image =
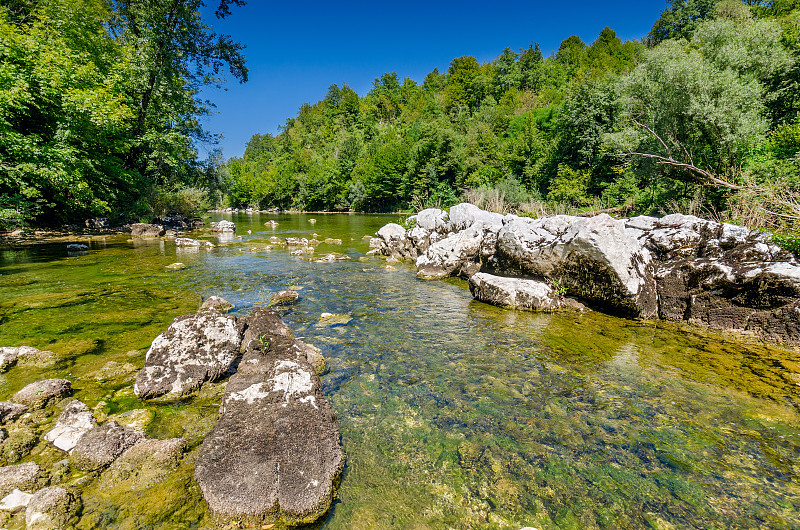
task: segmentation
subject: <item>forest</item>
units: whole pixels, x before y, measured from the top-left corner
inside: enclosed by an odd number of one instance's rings
[[[390,72],[379,75],[363,97],[346,85],[331,85],[322,101],[305,104],[274,134],[253,134],[242,158],[197,160],[196,142],[214,141],[197,120],[214,106],[196,95],[201,86],[248,79],[242,45],[230,37],[213,33],[200,14],[201,0],[4,0],[0,13],[0,219],[3,226],[67,223],[97,215],[138,220],[171,212],[191,214],[213,206],[282,210],[391,212],[450,206],[465,199],[489,210],[530,215],[605,211],[616,215],[657,214],[678,211],[774,231],[784,244],[797,246],[800,222],[800,1],[670,0],[644,40],[624,42],[608,27],[589,45],[573,34],[547,57],[535,42],[523,50],[502,49],[493,61],[482,64],[473,56],[454,57],[446,71],[433,70],[421,82]],[[226,17],[244,0],[221,0],[215,16]]]
[[[420,83],[392,72],[380,75],[363,97],[347,86],[330,85],[324,100],[301,106],[296,117],[288,119],[278,135],[253,134],[243,157],[227,160],[221,172],[222,200],[226,206],[285,209],[383,212],[449,206],[464,199],[491,210],[531,215],[600,211],[620,214],[682,212],[774,230],[789,238],[800,226],[800,120],[800,1],[750,2],[703,0],[672,0],[644,40],[623,42],[607,27],[588,45],[575,35],[566,38],[556,52],[544,57],[537,43],[518,51],[506,48],[490,63],[481,64],[471,56],[454,58],[444,73],[435,69]]]

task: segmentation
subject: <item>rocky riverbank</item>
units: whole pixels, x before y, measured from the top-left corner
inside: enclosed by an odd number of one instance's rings
[[[800,345],[800,266],[792,254],[772,244],[769,235],[738,226],[675,213],[661,218],[642,216],[616,220],[605,214],[587,218],[562,215],[536,219],[487,212],[464,202],[449,210],[426,209],[408,219],[407,226],[387,223],[370,242],[371,252],[397,259],[414,260],[421,278],[461,276],[469,280],[473,295],[479,300],[507,307],[545,311],[580,310],[582,305],[630,318],[681,320],[714,328],[751,334],[774,341]]]
[[[136,396],[169,406],[197,395],[218,380],[231,376],[222,391],[210,391],[221,398],[217,424],[190,453],[187,438],[153,439],[144,432],[153,414],[144,409],[110,417],[74,398],[70,379],[47,379],[30,384],[0,403],[0,526],[35,529],[90,528],[102,526],[102,514],[83,515],[84,493],[95,503],[97,492],[121,487],[136,492],[162,483],[187,481],[186,468],[193,468],[194,487],[204,498],[216,523],[228,527],[231,521],[247,521],[260,527],[279,528],[312,522],[328,511],[335,496],[344,462],[336,416],[321,390],[319,375],[326,366],[319,350],[297,339],[277,314],[264,308],[239,318],[222,314],[231,304],[212,296],[198,313],[180,316],[153,341],[132,390]],[[51,353],[27,347],[0,348],[0,371],[20,369],[33,359],[47,358]],[[111,364],[98,378],[114,377],[115,363]],[[124,368],[129,375],[136,367]]]

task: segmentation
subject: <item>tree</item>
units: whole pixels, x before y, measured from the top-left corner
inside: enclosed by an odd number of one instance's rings
[[[719,0],[669,0],[670,6],[662,12],[660,17],[655,23],[648,36],[648,40],[652,46],[669,39],[689,39],[701,22],[712,15],[715,6]]]

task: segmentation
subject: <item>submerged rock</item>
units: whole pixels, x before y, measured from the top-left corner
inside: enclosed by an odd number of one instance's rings
[[[27,406],[33,410],[41,409],[72,394],[71,381],[64,379],[49,379],[29,384],[13,396],[13,401]]]
[[[476,273],[469,280],[469,287],[475,299],[498,306],[519,309],[525,309],[537,311],[580,310],[585,307],[577,301],[566,298],[555,288],[540,281],[517,278],[510,278],[495,276],[485,273]]]
[[[25,366],[46,367],[52,366],[60,359],[59,355],[51,351],[39,350],[35,348],[27,346],[21,346],[19,347],[4,347],[0,348],[0,373],[6,371],[15,365]]]
[[[156,397],[165,394],[174,394],[179,395],[198,388],[206,381],[213,381],[227,372],[238,356],[241,335],[235,319],[215,312],[203,312],[196,314],[186,315],[176,318],[164,333],[156,337],[146,355],[145,366],[137,375],[134,391],[137,396],[144,399]]]
[[[136,223],[131,225],[131,236],[135,238],[152,238],[161,236],[165,234],[165,229],[162,225],[142,223]]]
[[[186,441],[181,438],[162,440],[150,439],[139,442],[125,451],[101,476],[104,483],[116,485],[124,481],[129,486],[146,487],[158,483],[177,468],[181,458],[187,447]]]
[[[55,486],[41,489],[33,495],[27,506],[25,514],[26,528],[30,530],[60,530],[68,527],[81,509],[81,499],[62,487]]]
[[[202,247],[213,248],[214,244],[208,241],[204,241],[195,239],[180,237],[182,238],[176,238],[175,241],[176,246],[181,247]]]
[[[165,266],[166,269],[173,270],[182,270],[186,268],[185,264],[180,262],[176,262],[169,265]]]
[[[59,417],[54,428],[44,435],[44,439],[63,451],[69,452],[74,448],[80,438],[86,433],[95,427],[97,423],[90,409],[85,404],[78,400],[74,400],[67,405]]]
[[[334,484],[343,469],[343,456],[334,412],[322,393],[320,382],[303,349],[276,313],[266,310],[258,310],[248,317],[244,340],[245,353],[239,365],[239,371],[231,377],[223,397],[220,421],[203,442],[195,471],[195,477],[211,510],[219,516],[242,518],[265,522],[281,519],[289,524],[312,523],[329,509],[335,493]]]
[[[140,430],[124,427],[114,421],[110,421],[93,428],[81,436],[70,455],[70,462],[80,469],[88,471],[92,471],[105,467],[110,464],[126,450],[146,438]]]

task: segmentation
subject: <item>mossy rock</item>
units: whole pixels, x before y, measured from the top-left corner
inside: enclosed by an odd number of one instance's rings
[[[77,523],[81,504],[80,496],[69,490],[56,486],[42,489],[36,492],[27,507],[25,516],[27,530],[59,530],[72,527]]]
[[[8,436],[0,445],[0,465],[7,465],[17,463],[30,454],[31,450],[35,447],[39,440],[39,434],[36,429],[29,425],[15,425],[9,427],[7,431]]]

